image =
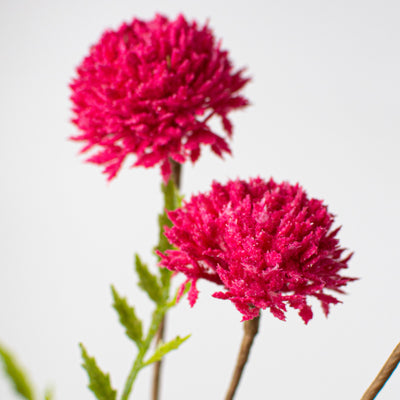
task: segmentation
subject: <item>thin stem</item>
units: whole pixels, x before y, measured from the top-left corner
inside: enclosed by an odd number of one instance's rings
[[[395,348],[383,366],[374,380],[368,388],[360,400],[373,400],[384,385],[390,377],[393,372],[399,363],[400,361],[400,342]]]
[[[154,364],[153,371],[152,392],[151,396],[152,400],[159,400],[160,385],[161,377],[162,359]],[[178,163],[171,159],[170,158],[172,172],[171,174],[171,178],[175,185],[178,190],[180,189],[181,173],[181,164]],[[164,315],[158,330],[156,340],[156,347],[164,338],[165,329],[166,323],[166,316]]]
[[[178,190],[180,189],[181,173],[182,168],[181,164],[173,160],[169,160],[171,161],[171,165],[172,171],[171,178],[173,181],[175,185]]]
[[[154,364],[153,371],[152,395],[152,400],[158,400],[160,388],[161,372],[162,363],[161,360]],[[157,345],[163,340],[164,336],[166,322],[166,318],[165,314],[158,329],[156,339],[156,345]]]
[[[255,337],[258,332],[259,324],[259,320],[260,316],[255,318],[244,322],[243,325],[244,330],[244,334],[241,345],[236,364],[229,388],[226,395],[225,400],[232,400],[234,397],[236,391],[246,363],[248,359],[251,347]]]
[[[157,307],[153,314],[150,328],[147,335],[145,340],[139,349],[139,352],[133,365],[126,381],[123,393],[120,400],[128,400],[136,376],[139,371],[143,366],[143,360],[146,353],[149,348],[152,341],[157,332],[162,321],[164,315],[166,311],[166,307]]]

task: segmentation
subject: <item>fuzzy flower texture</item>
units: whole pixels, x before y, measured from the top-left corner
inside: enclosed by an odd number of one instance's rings
[[[340,247],[336,236],[340,228],[331,230],[334,219],[320,200],[310,199],[299,185],[281,184],[256,178],[248,182],[240,180],[230,181],[224,185],[214,182],[210,192],[194,196],[179,209],[169,212],[169,217],[174,225],[166,231],[166,237],[178,248],[161,255],[160,265],[174,271],[184,273],[192,283],[189,299],[192,306],[197,298],[196,281],[202,278],[222,286],[225,290],[214,293],[213,297],[231,300],[243,315],[243,321],[259,316],[260,309],[269,308],[273,315],[284,321],[287,305],[296,309],[306,324],[314,315],[306,300],[308,295],[320,300],[324,313],[328,315],[330,305],[338,303],[337,299],[325,291],[343,292],[341,288],[356,278],[340,276],[341,270],[346,269],[351,255],[343,256],[344,249]]]
[[[234,71],[227,51],[221,49],[208,25],[199,28],[195,22],[189,22],[181,15],[174,22],[159,14],[152,20],[147,22],[135,18],[130,24],[125,23],[116,31],[106,31],[98,43],[92,46],[89,54],[77,69],[77,76],[71,84],[74,116],[73,121],[83,133],[71,138],[85,143],[82,152],[93,149],[95,153],[86,160],[104,166],[104,172],[110,181],[117,174],[128,154],[136,154],[135,166],[151,167],[159,164],[165,183],[171,174],[170,158],[181,164],[190,159],[193,163],[200,157],[201,145],[210,145],[213,152],[220,156],[231,151],[225,137],[214,132],[209,125],[210,119],[215,115],[220,117],[227,139],[232,135],[232,125],[228,117],[229,111],[246,106],[249,102],[237,92],[250,80],[243,76],[243,70]]]

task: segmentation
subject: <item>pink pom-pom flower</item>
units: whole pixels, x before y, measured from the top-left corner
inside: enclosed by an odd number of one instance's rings
[[[198,279],[205,279],[222,286],[224,290],[214,293],[213,297],[231,300],[243,315],[243,320],[249,320],[259,315],[260,310],[269,308],[273,315],[284,321],[287,305],[297,309],[305,324],[314,316],[306,298],[310,296],[320,300],[324,313],[328,315],[330,305],[340,302],[330,292],[343,293],[342,287],[356,278],[341,276],[341,271],[347,268],[351,254],[345,255],[336,236],[340,228],[332,230],[334,218],[320,200],[310,199],[301,187],[284,182],[280,184],[256,178],[248,181],[239,180],[231,181],[224,185],[214,182],[210,192],[194,196],[179,209],[167,213],[174,226],[166,229],[165,235],[178,250],[169,250],[161,256],[160,266],[176,272],[182,272],[192,284],[188,297],[192,306],[195,302],[198,294],[196,283]]]
[[[231,151],[226,139],[232,135],[232,125],[228,117],[229,112],[247,105],[249,101],[237,93],[250,80],[243,76],[243,70],[235,71],[226,51],[221,49],[208,25],[199,28],[196,22],[189,22],[181,15],[174,21],[158,14],[154,19],[148,22],[136,19],[129,23],[124,23],[117,31],[107,30],[98,43],[91,47],[89,54],[77,69],[77,75],[71,84],[74,117],[73,121],[82,133],[70,139],[85,143],[82,152],[93,148],[94,152],[86,161],[104,166],[104,172],[110,181],[117,174],[128,154],[136,154],[135,166],[150,167],[160,165],[164,183],[168,180],[171,173],[170,159],[182,164],[189,159],[194,162],[200,157],[201,145],[209,145],[214,153],[220,156]],[[208,124],[212,116],[219,116],[226,136],[215,133]]]

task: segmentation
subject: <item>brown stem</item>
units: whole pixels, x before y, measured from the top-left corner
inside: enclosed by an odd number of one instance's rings
[[[153,373],[152,395],[152,400],[158,400],[159,396],[160,386],[161,370],[162,364],[161,360],[154,364]],[[162,341],[164,337],[166,319],[165,321],[165,314],[161,322],[156,338],[156,346],[161,341]]]
[[[255,317],[257,318],[243,322],[244,333],[234,372],[231,381],[229,388],[226,395],[225,400],[231,400],[233,399],[241,377],[245,365],[248,359],[251,347],[255,337],[258,332],[259,324],[259,317]]]
[[[153,372],[152,393],[152,400],[159,400],[160,385],[161,375],[162,359],[154,364]],[[171,178],[178,189],[180,188],[181,172],[181,164],[176,162],[171,159],[171,170],[172,168]],[[166,314],[165,314],[160,325],[156,338],[156,346],[162,341],[163,341],[166,323]]]
[[[181,164],[171,159],[170,161],[171,163],[172,174],[170,179],[172,179],[177,189],[180,189],[181,173]]]
[[[400,342],[395,348],[383,366],[374,380],[368,388],[360,400],[373,400],[384,385],[390,377],[393,372],[399,363],[400,361]]]

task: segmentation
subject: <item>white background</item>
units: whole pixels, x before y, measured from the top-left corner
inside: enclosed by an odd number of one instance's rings
[[[16,353],[40,391],[49,385],[54,387],[58,400],[94,398],[86,387],[87,378],[80,365],[78,342],[82,340],[104,369],[111,372],[113,385],[120,390],[136,350],[124,336],[112,307],[109,286],[111,282],[136,305],[138,312],[148,321],[151,305],[137,289],[133,268],[133,253],[138,252],[149,262],[155,261],[149,254],[157,238],[156,215],[161,208],[159,170],[126,169],[109,185],[98,167],[86,164],[77,154],[80,146],[66,139],[77,132],[69,121],[71,116],[68,85],[79,62],[106,27],[117,28],[121,22],[136,17],[150,19],[157,10],[173,18],[180,12],[203,24],[207,19],[238,67],[246,65],[253,80],[245,91],[253,106],[234,114],[233,157],[222,161],[207,152],[194,167],[186,165],[183,174],[183,192],[189,195],[208,188],[212,180],[254,176],[302,183],[310,196],[324,199],[342,227],[340,243],[355,252],[348,274],[362,278],[348,286],[348,293],[326,319],[316,304],[313,319],[306,327],[294,311],[285,323],[264,312],[261,327],[236,399],[291,399],[330,400],[359,398],[400,339],[399,181],[400,5],[399,1],[377,0],[185,1],[107,1],[1,0],[0,11],[0,340]],[[193,333],[189,341],[166,359],[162,400],[222,399],[230,377],[241,335],[240,315],[230,302],[212,299],[213,284],[202,283],[198,302],[192,310],[185,301],[169,316],[168,335]],[[400,396],[400,371],[396,371],[378,399],[397,400]],[[150,370],[140,374],[132,398],[148,400]],[[0,376],[0,400],[15,398],[4,377]]]

